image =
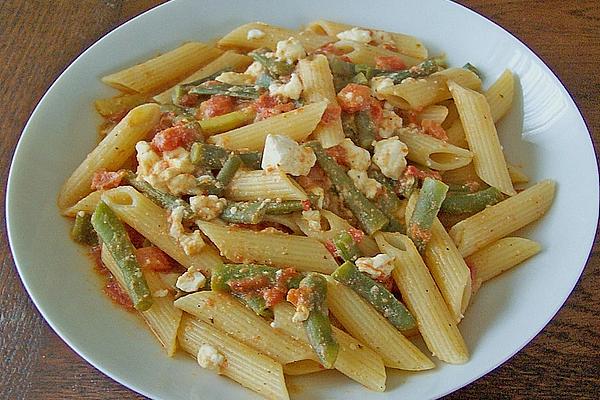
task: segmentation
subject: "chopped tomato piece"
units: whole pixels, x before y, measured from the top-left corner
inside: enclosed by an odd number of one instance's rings
[[[348,230],[348,232],[352,238],[355,243],[360,243],[364,238],[365,234],[362,230],[352,227]]]
[[[350,168],[350,166],[346,149],[340,145],[336,145],[326,149],[325,151],[330,157],[334,158],[337,163],[343,166]]]
[[[380,102],[372,97],[372,100],[370,106],[370,111],[371,117],[373,121],[376,126],[380,126],[383,119],[383,109]]]
[[[448,136],[446,132],[442,126],[438,123],[427,119],[421,120],[421,125],[425,134],[427,134],[441,140],[446,141],[448,140]]]
[[[414,166],[410,165],[411,166],[408,166],[404,172],[404,175],[409,176],[413,176],[417,178],[422,180],[428,177],[439,180],[441,181],[442,179],[440,174],[436,171],[425,171],[421,170]]]
[[[315,187],[320,187],[327,191],[331,187],[331,183],[328,177],[322,169],[318,165],[314,165],[307,176],[298,176],[297,181],[304,189],[308,190]]]
[[[371,89],[364,85],[351,83],[347,85],[338,93],[337,98],[342,110],[347,112],[352,113],[368,109],[371,105]]]
[[[104,292],[110,297],[112,301],[130,311],[134,310],[133,304],[129,296],[121,287],[115,279],[111,277],[108,279],[106,284],[104,288]]]
[[[310,200],[302,200],[302,203],[303,211],[307,211],[311,210],[311,204]]]
[[[405,123],[405,125],[409,125],[411,124],[418,125],[418,123],[417,112],[413,110],[402,110],[404,111],[400,111],[400,115]]]
[[[174,121],[176,117],[176,116],[174,112],[166,112],[161,114],[161,116],[156,132],[158,132],[171,127],[174,125]]]
[[[267,307],[270,307],[286,299],[286,295],[288,291],[288,286],[290,279],[298,275],[298,272],[293,268],[285,268],[278,273],[276,282],[274,287],[266,288],[268,289],[263,290],[263,298],[265,299]]]
[[[209,118],[229,113],[234,110],[235,103],[233,98],[229,96],[219,95],[213,95],[210,99],[205,101],[200,104],[200,113],[203,118]]]
[[[325,124],[327,124],[336,120],[341,117],[341,108],[337,105],[330,104],[326,109],[321,118],[321,122]]]
[[[335,55],[339,56],[344,55],[344,51],[341,49],[335,46],[333,42],[332,43],[328,43],[315,50],[316,55],[317,54],[322,54],[329,55],[327,54]]]
[[[124,170],[113,172],[115,171],[108,171],[104,169],[100,169],[94,173],[92,180],[91,187],[92,190],[106,190],[114,188],[119,186],[125,174]]]
[[[179,103],[181,106],[188,107],[195,107],[198,103],[199,99],[199,95],[195,94],[188,94],[190,93],[184,95],[179,99]]]
[[[179,147],[186,147],[193,143],[196,139],[196,131],[192,128],[181,125],[177,125],[170,128],[168,128],[157,133],[154,137],[151,143],[152,147],[161,152],[174,150]]]
[[[232,291],[238,293],[245,293],[258,292],[263,289],[269,285],[269,279],[265,276],[259,276],[261,277],[248,278],[237,280],[233,280],[228,282],[229,285]]]
[[[346,62],[353,63],[353,61],[350,57],[346,55],[342,55],[340,58],[341,60]]]
[[[173,269],[173,263],[171,259],[161,250],[158,247],[151,246],[147,247],[143,247],[136,249],[135,253],[137,260],[141,267],[149,270],[156,271],[167,271]]]
[[[376,56],[375,59],[376,67],[380,69],[394,71],[404,70],[407,67],[403,60],[398,56]]]
[[[304,286],[297,289],[290,289],[287,294],[287,300],[295,306],[297,307],[303,305],[309,308],[310,304],[310,300],[312,293],[312,288]]]
[[[265,93],[256,100],[255,105],[257,111],[257,115],[256,120],[261,120],[269,118],[275,115],[291,111],[295,108],[294,104],[291,102],[282,103],[277,97],[271,96],[267,93]]]

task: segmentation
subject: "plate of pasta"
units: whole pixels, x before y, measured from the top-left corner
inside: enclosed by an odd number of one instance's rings
[[[21,278],[38,309],[61,338],[99,370],[136,391],[154,399],[227,398],[307,399],[320,398],[437,398],[466,385],[507,360],[544,327],[563,304],[581,274],[593,241],[598,215],[598,172],[588,131],[570,96],[550,70],[524,45],[496,25],[458,5],[446,1],[384,2],[359,13],[343,1],[281,3],[273,1],[230,3],[181,1],[168,2],[122,25],[88,49],[55,82],[31,116],[17,148],[10,173],[7,198],[7,220],[10,243]]]

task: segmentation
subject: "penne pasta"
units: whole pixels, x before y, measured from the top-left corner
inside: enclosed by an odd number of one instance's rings
[[[304,375],[317,372],[325,371],[326,369],[320,364],[316,361],[310,360],[300,360],[283,365],[283,371],[285,375],[292,376]]]
[[[379,354],[382,358],[386,367],[412,371],[417,371],[431,369],[436,365],[426,356],[400,332],[393,326],[369,304],[351,289],[332,279],[328,279],[328,305],[331,311],[344,327],[346,331]]]
[[[198,42],[189,42],[175,49],[142,63],[103,77],[102,81],[108,85],[128,93],[145,93],[150,94],[168,87],[184,78],[202,66],[220,55],[222,51],[204,43]]]
[[[441,360],[453,364],[462,364],[469,360],[468,350],[455,321],[427,268],[412,241],[406,236],[400,234],[378,233],[375,238],[382,251],[395,258],[395,267],[392,274],[397,285],[407,306],[417,321],[418,328],[432,354]]]
[[[417,121],[419,124],[424,120],[431,121],[441,125],[445,120],[448,115],[448,108],[443,105],[431,105],[424,108],[421,112],[417,114]]]
[[[499,275],[509,269],[517,265],[541,251],[541,245],[533,240],[517,237],[507,237],[501,239],[470,255],[466,260],[471,269],[472,273],[475,278],[474,289],[478,289],[483,283]]]
[[[509,176],[503,152],[485,96],[472,90],[464,88],[455,82],[449,81],[448,86],[454,98],[469,147],[473,153],[473,163],[478,176],[489,185],[497,188],[502,192],[511,196],[516,194]]]
[[[169,224],[167,212],[132,187],[123,186],[103,192],[101,198],[115,213],[122,221],[129,225],[143,236],[186,268],[200,270],[204,273],[209,275],[214,267],[223,262],[216,251],[210,246],[204,246],[199,254],[193,255],[187,255],[177,240],[169,234]]]
[[[180,346],[195,359],[202,345],[210,345],[222,354],[225,360],[221,366],[219,373],[224,375],[239,383],[243,386],[258,393],[266,398],[288,400],[289,396],[285,383],[282,366],[270,358],[243,344],[211,325],[186,315],[183,319],[178,337]]]
[[[507,167],[510,178],[514,186],[515,185],[527,183],[529,182],[529,178],[523,170],[522,168],[516,165],[509,163],[507,163]]]
[[[473,154],[468,150],[454,146],[432,136],[422,133],[415,129],[411,128],[401,128],[395,132],[399,139],[408,146],[408,159],[430,168],[443,171],[456,169],[468,165],[472,161]]]
[[[148,102],[148,95],[136,93],[131,94],[123,94],[108,98],[96,100],[94,104],[96,111],[103,117],[114,120],[117,120],[132,109],[140,105]]]
[[[452,315],[457,323],[462,319],[470,300],[472,290],[471,272],[453,241],[437,217],[436,216],[431,228],[431,237],[424,251],[423,258]],[[408,203],[406,211],[406,220],[410,220],[418,197],[413,193]]]
[[[144,139],[158,123],[160,118],[160,107],[155,104],[145,104],[135,108],[128,113],[97,146],[76,169],[64,184],[59,193],[58,204],[59,209],[63,210],[73,205],[92,191],[91,186],[93,176],[96,171],[103,169],[114,171],[118,169],[130,158],[135,154],[135,144],[139,141]]]
[[[302,98],[306,104],[327,101],[328,107],[324,115],[327,116],[327,120],[321,120],[311,135],[322,144],[325,149],[339,144],[345,137],[339,112],[334,112],[340,110],[337,100],[335,88],[333,82],[333,78],[327,58],[323,55],[315,55],[312,60],[304,59],[298,61],[297,72],[303,84]]]
[[[316,359],[313,351],[309,346],[271,327],[267,321],[259,316],[228,294],[209,291],[190,294],[175,300],[175,307],[192,314],[200,320],[211,324],[216,328],[225,332],[240,342],[252,347],[282,364],[286,364],[301,360]]]
[[[152,294],[153,305],[147,310],[140,313],[143,318],[154,334],[164,347],[168,356],[174,356],[177,346],[177,333],[182,316],[182,311],[176,308],[173,304],[174,297],[168,291],[168,287],[164,284],[156,272],[148,270],[144,270],[144,277]],[[126,288],[123,274],[116,262],[104,245],[101,247],[101,258],[102,262],[115,278],[122,288]],[[163,290],[167,292],[163,297],[159,295]]]
[[[243,149],[252,150],[263,150],[266,137],[270,133],[284,135],[296,141],[302,141],[310,135],[320,121],[323,114],[327,106],[327,102],[322,102],[310,104],[295,110],[280,114],[264,120],[223,133],[209,137],[207,142],[224,147],[231,150]]]
[[[300,41],[306,51],[312,51],[328,43],[336,40],[336,38],[332,38],[310,32],[300,32],[267,24],[262,22],[253,22],[241,26],[233,30],[218,41],[218,46],[222,48],[235,48],[249,50],[261,48],[265,47],[275,51],[278,42],[289,38],[294,37]],[[248,38],[248,32],[251,30],[257,30],[263,33],[260,37]]]
[[[94,191],[79,201],[74,205],[66,209],[62,213],[62,215],[74,218],[78,212],[82,211],[88,213],[93,213],[97,205],[100,200],[103,191]]]
[[[333,367],[350,378],[372,390],[381,392],[385,390],[385,386],[386,374],[384,364],[381,358],[378,354],[349,335],[336,327],[332,327],[335,338],[339,345],[339,350],[337,358]],[[291,321],[294,313],[293,307],[287,303],[279,303],[274,308],[275,327],[305,343],[309,343],[304,327],[300,324]]]
[[[208,222],[197,221],[198,225],[204,234],[217,246],[224,257],[237,263],[262,263],[277,266],[293,267],[301,271],[312,271],[330,274],[338,267],[333,257],[321,243],[315,239],[311,238],[281,233],[275,233],[260,231],[254,231],[220,225]]]
[[[540,218],[549,208],[553,200],[555,189],[555,182],[550,180],[544,180],[516,195],[487,208],[453,226],[449,232],[462,255],[466,257],[501,238],[515,231]]]
[[[284,200],[305,200],[309,198],[304,191],[294,180],[284,173],[278,170],[270,171],[261,170],[247,171],[241,170],[236,173],[226,190],[225,195],[228,199],[239,201],[249,201],[263,199],[270,199],[274,201],[277,199]]]
[[[341,40],[334,43],[335,47],[345,52],[345,56],[349,58],[354,63],[359,64],[363,64],[371,66],[376,66],[376,57],[393,57],[398,58],[408,67],[416,65],[420,63],[422,59],[395,52],[384,48],[349,40]]]
[[[403,109],[423,110],[427,106],[452,98],[452,95],[448,89],[447,84],[448,81],[453,81],[467,88],[474,89],[479,89],[481,85],[481,80],[474,72],[461,68],[450,68],[445,70],[435,73],[427,77],[418,79],[409,78],[404,80],[399,84],[382,89],[377,92],[393,105]]]
[[[161,104],[168,104],[172,103],[173,94],[177,86],[183,84],[192,82],[207,78],[223,70],[228,69],[238,72],[242,72],[252,61],[251,57],[231,51],[226,51],[214,60],[202,67],[182,81],[153,97],[155,101]]]

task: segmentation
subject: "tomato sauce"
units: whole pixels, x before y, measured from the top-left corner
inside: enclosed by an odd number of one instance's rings
[[[95,191],[96,190],[106,190],[118,187],[120,185],[125,173],[124,171],[119,171],[115,172],[104,169],[100,169],[94,173],[92,178],[91,189]]]

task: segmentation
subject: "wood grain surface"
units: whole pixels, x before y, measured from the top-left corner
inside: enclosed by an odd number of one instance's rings
[[[3,181],[0,190],[0,198],[4,199],[10,160],[22,129],[34,107],[53,81],[80,53],[110,30],[162,2],[154,0],[0,0],[0,169]],[[564,306],[551,322],[535,339],[513,358],[486,376],[447,397],[451,399],[510,399],[599,398],[600,388],[600,255],[597,236],[595,245],[582,278]],[[3,223],[2,232],[0,278],[0,399],[139,399],[143,398],[105,376],[82,359],[63,343],[40,316],[27,295],[17,274],[6,239],[6,229]],[[550,66],[570,92],[585,117],[596,146],[600,137],[600,76],[598,72],[600,56],[600,2],[596,0],[550,0],[546,1],[498,0],[466,0],[460,2],[496,22],[526,43]]]

